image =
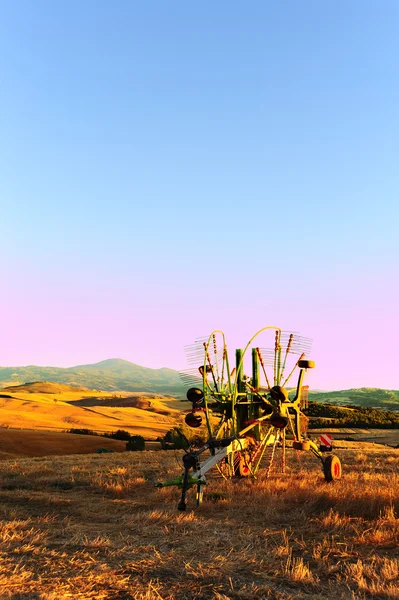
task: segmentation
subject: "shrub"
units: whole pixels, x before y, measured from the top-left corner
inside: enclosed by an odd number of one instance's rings
[[[126,450],[129,451],[141,451],[145,450],[145,440],[142,436],[138,435],[132,435],[126,445]]]
[[[182,426],[181,428],[175,427],[168,431],[163,438],[158,438],[161,443],[162,449],[188,449],[189,445],[202,446],[205,442],[205,437],[199,433],[187,427]]]
[[[124,430],[118,430],[116,431],[111,433],[105,434],[105,437],[125,441],[129,441],[131,437],[130,433]]]
[[[189,444],[188,440],[183,436],[179,428],[176,427],[169,430],[161,440],[161,445],[162,449],[172,449],[170,448],[177,449],[188,448]]]
[[[95,431],[83,428],[72,428],[67,431],[68,433],[84,435],[98,435]]]

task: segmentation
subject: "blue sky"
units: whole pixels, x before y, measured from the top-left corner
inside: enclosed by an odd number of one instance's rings
[[[378,386],[399,388],[396,366],[398,271],[398,167],[399,124],[398,31],[399,5],[395,2],[217,2],[18,2],[0,2],[0,137],[1,273],[4,289],[0,300],[7,346],[0,353],[0,364],[46,363],[68,365],[119,356],[146,366],[179,368],[183,359],[182,346],[220,326],[236,345],[244,345],[255,330],[272,323],[314,337],[320,371],[313,376],[318,387]],[[371,371],[366,363],[369,355],[378,355]]]

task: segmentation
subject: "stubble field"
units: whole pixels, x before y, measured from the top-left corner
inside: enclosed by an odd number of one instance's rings
[[[290,456],[288,475],[272,476],[267,482],[261,474],[257,481],[241,480],[231,483],[215,478],[208,484],[204,504],[194,511],[194,493],[190,491],[188,511],[180,514],[176,509],[179,491],[175,488],[155,489],[153,483],[181,472],[175,452],[150,452],[5,460],[0,463],[0,598],[10,600],[54,600],[70,598],[119,600],[160,599],[166,600],[309,599],[397,599],[399,571],[398,547],[399,537],[399,450],[364,448],[338,451],[344,466],[344,479],[331,484],[325,483],[317,460],[308,455]]]

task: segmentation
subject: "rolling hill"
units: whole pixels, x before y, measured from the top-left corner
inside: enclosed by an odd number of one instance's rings
[[[68,368],[31,366],[17,367],[0,367],[0,387],[13,386],[30,382],[49,381],[76,387],[107,391],[125,391],[158,393],[162,395],[181,397],[185,395],[185,390],[176,371],[167,368],[153,369],[140,366],[121,359],[109,359],[94,364],[80,365]]]
[[[324,403],[340,405],[354,405],[362,407],[379,408],[390,410],[399,410],[399,390],[389,390],[374,388],[360,388],[358,389],[352,389],[337,391],[309,392],[309,400],[319,403]]]
[[[26,430],[4,429],[1,430],[0,443],[0,460],[14,458],[18,458],[36,456],[64,455],[73,454],[87,454],[94,453],[100,448],[105,448],[114,452],[123,452],[126,448],[126,443],[121,441],[107,438],[88,435],[78,435],[69,433],[35,430]]]
[[[98,446],[98,440],[92,439],[89,445],[71,437],[59,437],[62,432],[77,429],[85,429],[97,432],[111,432],[120,429],[143,436],[148,440],[163,436],[170,429],[183,423],[184,413],[190,408],[177,397],[172,397],[149,391],[98,391],[98,384],[93,391],[82,386],[84,381],[90,381],[90,372],[94,378],[99,371],[103,371],[103,377],[108,377],[111,371],[116,383],[118,371],[130,370],[130,364],[125,361],[105,361],[99,365],[89,365],[74,368],[85,375],[83,381],[75,374],[73,384],[47,381],[33,381],[18,385],[14,376],[14,384],[0,388],[0,425],[3,441],[0,445],[0,459],[18,455],[43,455],[56,453],[87,452],[94,451]],[[399,407],[399,392],[365,388],[356,390],[346,390],[335,392],[315,392],[310,394],[309,413],[313,427],[376,427],[391,428],[398,427],[399,412],[387,412],[386,405],[392,410]],[[144,375],[152,374],[152,369],[144,369]],[[137,387],[146,388],[146,382],[142,381]],[[375,405],[386,410],[374,410]],[[161,379],[156,372],[158,386]],[[157,388],[151,381],[152,390]],[[24,430],[25,434],[16,432]]]
[[[146,439],[154,439],[165,434],[168,430],[182,420],[182,411],[185,407],[179,400],[149,393],[121,392],[110,394],[109,392],[76,388],[63,384],[48,382],[34,382],[17,386],[6,387],[0,390],[0,427],[25,429],[62,431],[79,428],[87,429],[99,432],[109,432],[121,429],[126,430],[133,434],[143,435]]]
[[[62,385],[71,386],[75,391],[79,389],[100,390],[107,392],[114,392],[118,391],[148,393],[153,395],[170,396],[181,399],[185,398],[187,388],[182,383],[176,370],[166,368],[153,369],[134,364],[128,361],[120,359],[109,359],[96,363],[76,366],[68,368],[34,366],[12,367],[0,367],[0,394],[7,387],[36,382],[52,382]],[[399,410],[399,391],[370,388],[361,388],[336,391],[309,391],[309,399],[315,402],[342,405],[349,404],[366,407],[381,408],[389,410]]]

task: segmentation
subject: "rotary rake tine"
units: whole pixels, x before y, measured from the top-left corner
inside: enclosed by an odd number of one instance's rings
[[[279,338],[279,331],[276,331],[275,336],[274,358],[273,364],[274,380],[274,385],[278,385],[278,369],[277,362],[278,358]]]
[[[286,473],[286,432],[284,429],[282,436],[282,474],[285,475]]]
[[[282,367],[281,372],[280,380],[283,379],[284,372],[288,355],[290,351],[294,336],[294,334],[290,334],[290,335],[286,348],[285,355]]]
[[[285,380],[282,387],[286,387],[285,386],[292,376],[298,366],[299,362],[304,358],[305,354],[303,352],[299,358],[292,369],[288,376]]]
[[[209,370],[212,376],[213,382],[215,389],[216,392],[218,392],[218,386],[214,371],[214,369],[211,360],[207,346],[204,341],[205,354],[207,362],[205,373],[207,372],[207,368],[209,365]]]
[[[265,476],[267,480],[270,476],[271,471],[274,459],[274,455],[276,450],[277,444],[279,440],[280,434],[279,430],[275,437],[274,442],[272,447],[272,451],[271,456],[266,470],[266,474]]]
[[[214,364],[216,372],[216,378],[219,385],[220,383],[220,378],[218,364],[218,352],[217,345],[216,336],[215,333],[212,337],[213,347],[213,351],[215,359]]]
[[[257,355],[261,366],[263,371],[263,372],[266,382],[269,391],[271,388],[270,383],[268,378],[265,366],[261,352],[259,347],[257,347],[256,350]]]
[[[224,343],[223,351],[222,362],[222,366],[221,381],[224,381],[225,362],[227,355],[227,348],[225,344]],[[227,371],[228,373],[228,368]]]

